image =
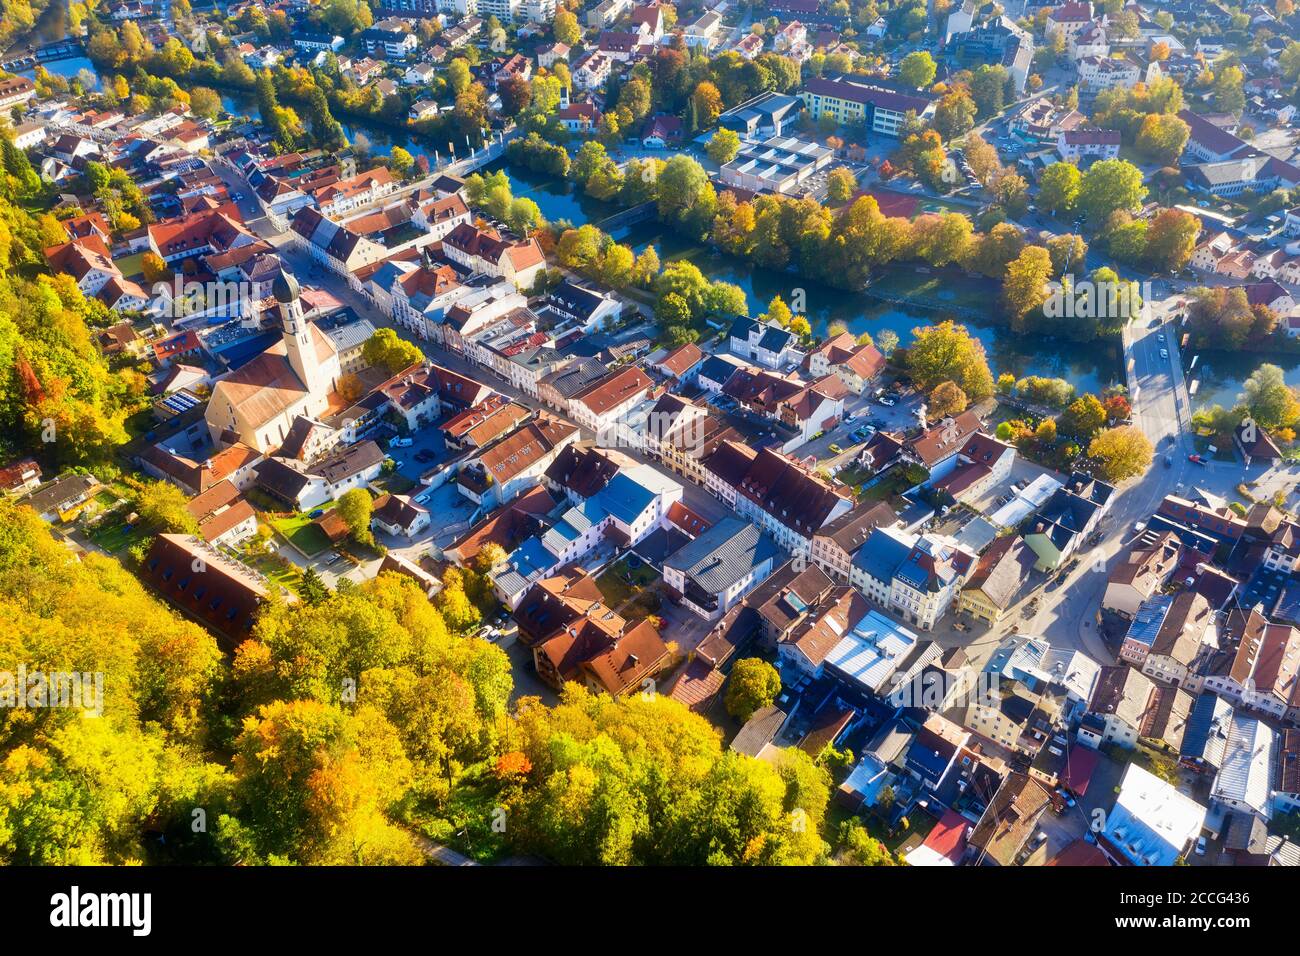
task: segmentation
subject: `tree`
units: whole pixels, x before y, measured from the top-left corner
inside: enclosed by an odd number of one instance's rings
[[[850,169],[841,166],[834,169],[828,174],[828,197],[832,202],[843,203],[851,199],[858,186],[857,180]]]
[[[883,329],[875,338],[875,345],[882,355],[889,357],[893,354],[899,343],[899,338],[896,332],[889,329]]]
[[[995,65],[983,64],[973,73],[970,85],[971,94],[977,106],[979,118],[987,118],[999,112],[1004,108],[1011,78],[1006,68],[999,64]]]
[[[521,197],[512,199],[505,221],[508,227],[518,235],[526,237],[541,225],[543,221],[540,209],[535,201],[526,197]]]
[[[136,495],[134,505],[142,524],[147,528],[158,533],[174,533],[197,534],[199,529],[197,521],[187,510],[187,499],[177,486],[165,481],[146,482]]]
[[[933,80],[936,74],[937,68],[935,61],[929,52],[922,50],[917,50],[906,55],[899,64],[899,75],[904,84],[913,88],[920,88],[928,86]]]
[[[1030,245],[1025,247],[1017,258],[1008,265],[1002,288],[1003,303],[1012,317],[1012,327],[1019,332],[1025,328],[1030,312],[1041,311],[1048,297],[1048,281],[1052,278],[1053,266],[1048,250],[1041,246]]]
[[[977,112],[976,104],[967,91],[961,87],[951,91],[942,97],[937,104],[932,122],[935,130],[947,141],[967,133],[974,125]]]
[[[779,673],[767,662],[759,658],[745,658],[736,662],[729,677],[724,702],[728,713],[741,722],[748,721],[755,712],[771,704],[782,689]]]
[[[1126,160],[1110,159],[1095,162],[1082,177],[1078,197],[1078,209],[1094,224],[1104,223],[1115,211],[1130,211],[1137,208],[1147,193],[1141,171]]]
[[[723,100],[717,86],[706,79],[698,84],[692,96],[692,102],[700,128],[707,128],[713,125],[722,111],[723,105]]]
[[[200,117],[210,120],[216,119],[222,111],[222,105],[220,97],[215,91],[208,87],[202,86],[196,86],[190,92],[190,111]]]
[[[467,60],[462,57],[458,57],[450,62],[447,68],[447,81],[453,93],[457,96],[468,89],[473,80]]]
[[[951,381],[945,381],[938,384],[930,393],[927,405],[927,417],[932,420],[936,420],[963,412],[968,406],[969,402],[965,393],[957,384]]]
[[[1040,177],[1038,199],[1039,205],[1054,214],[1073,212],[1078,200],[1082,177],[1077,167],[1071,163],[1057,162],[1046,168]]]
[[[314,567],[308,566],[303,572],[297,587],[298,593],[308,605],[318,605],[329,598],[331,593],[321,577]]]
[[[1170,273],[1177,273],[1187,266],[1194,252],[1201,227],[1198,218],[1190,213],[1175,209],[1163,209],[1151,220],[1146,233],[1146,257],[1153,269]]]
[[[858,819],[851,818],[842,822],[839,834],[839,842],[842,848],[839,858],[840,864],[851,866],[897,866],[897,862],[888,849],[878,840],[871,835]]]
[[[1218,111],[1238,116],[1244,111],[1246,103],[1243,85],[1244,75],[1239,66],[1226,66],[1216,71],[1214,82],[1214,99],[1215,107]]]
[[[1172,165],[1178,160],[1190,135],[1190,126],[1176,115],[1151,113],[1143,117],[1136,139],[1135,145],[1140,152],[1153,161]]]
[[[414,167],[414,158],[410,152],[400,146],[393,146],[390,152],[389,161],[389,170],[402,179],[408,179]]]
[[[1266,363],[1259,366],[1244,382],[1241,398],[1251,417],[1260,427],[1269,430],[1293,426],[1300,422],[1300,405],[1295,390],[1286,384],[1283,370],[1277,365]]]
[[[948,320],[933,326],[913,328],[913,343],[907,348],[907,366],[913,378],[922,389],[929,391],[943,381],[953,381],[961,388],[970,401],[980,401],[993,395],[993,381],[982,343],[971,335],[965,327]]]
[[[153,252],[146,252],[141,259],[141,270],[145,281],[151,285],[157,283],[170,281],[172,277],[172,272],[160,255]]]
[[[347,526],[354,540],[363,545],[372,546],[374,541],[370,526],[373,507],[373,500],[368,490],[364,488],[354,488],[343,495],[336,501],[336,511]]]
[[[423,361],[425,356],[418,346],[399,338],[395,330],[391,328],[380,328],[364,344],[362,348],[362,359],[369,365],[381,367],[391,374],[395,374]]]
[[[530,105],[532,97],[532,87],[529,81],[521,75],[516,74],[508,78],[502,83],[498,84],[497,91],[501,99],[501,112],[508,117],[515,117],[526,110]]]
[[[712,161],[720,166],[730,162],[738,153],[740,146],[740,137],[734,130],[720,128],[713,134],[708,143],[706,149],[707,154]]]
[[[1119,426],[1102,432],[1088,445],[1088,455],[1097,461],[1102,479],[1112,482],[1119,482],[1143,473],[1150,466],[1154,452],[1152,444],[1136,426]]]
[[[782,327],[789,327],[793,317],[793,313],[779,294],[772,298],[765,313],[760,317],[763,321],[774,323]]]
[[[581,39],[582,32],[575,14],[564,8],[558,8],[552,24],[555,39],[571,48],[575,47]]]
[[[1107,414],[1100,401],[1095,395],[1087,394],[1075,400],[1060,416],[1057,422],[1058,430],[1065,435],[1083,442],[1089,441],[1101,431],[1107,420]]]

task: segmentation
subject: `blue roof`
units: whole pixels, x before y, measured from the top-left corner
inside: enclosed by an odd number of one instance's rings
[[[911,551],[911,545],[891,533],[892,529],[876,528],[854,556],[853,565],[862,569],[872,578],[882,581],[890,581],[900,566],[907,558]]]
[[[656,495],[654,491],[640,484],[623,472],[619,472],[594,498],[607,513],[626,524],[631,524],[654,502]]]
[[[1130,639],[1149,647],[1153,645],[1173,602],[1173,597],[1169,595],[1159,595],[1144,602],[1139,608],[1126,635],[1126,639]]]

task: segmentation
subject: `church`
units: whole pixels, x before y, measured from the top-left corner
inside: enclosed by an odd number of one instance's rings
[[[289,434],[296,417],[319,418],[329,409],[341,373],[340,360],[332,340],[304,317],[298,283],[293,276],[283,270],[271,287],[280,312],[283,333],[281,341],[215,384],[205,417],[212,439],[220,445],[224,433],[234,432],[242,442],[265,454],[279,447]]]

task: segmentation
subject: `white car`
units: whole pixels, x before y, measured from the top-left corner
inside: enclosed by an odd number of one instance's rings
[[[887,396],[879,398],[879,403],[884,406],[891,407],[896,406],[896,400]]]
[[[1205,836],[1199,836],[1195,845],[1195,854],[1198,856],[1204,856],[1207,851],[1207,842]]]

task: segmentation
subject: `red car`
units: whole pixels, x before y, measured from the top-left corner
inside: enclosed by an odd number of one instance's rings
[[[1188,456],[1188,461],[1203,465],[1207,464],[1206,460],[1202,458],[1199,454],[1192,454]]]

